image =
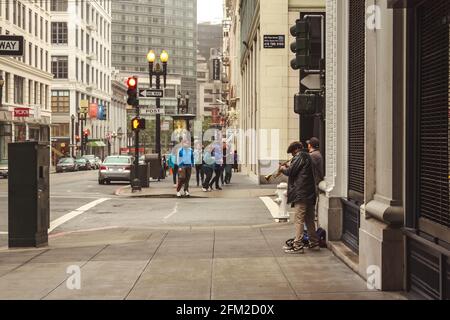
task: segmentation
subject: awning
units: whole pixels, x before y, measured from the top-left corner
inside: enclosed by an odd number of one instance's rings
[[[106,147],[106,144],[102,141],[92,141],[87,143],[87,146],[92,147]]]

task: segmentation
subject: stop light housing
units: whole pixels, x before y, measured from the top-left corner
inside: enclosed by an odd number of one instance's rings
[[[291,43],[290,47],[292,52],[297,56],[291,61],[291,67],[295,70],[309,68],[311,64],[311,22],[307,19],[297,19],[295,25],[291,27],[290,32],[292,36],[296,38],[295,42]]]
[[[146,128],[146,126],[145,119],[139,118],[133,118],[131,122],[131,126],[133,131],[141,130],[145,130]]]
[[[138,94],[137,89],[138,81],[137,77],[129,77],[127,81],[128,90],[127,93],[128,97],[127,104],[135,107],[139,105]]]
[[[317,94],[296,94],[294,98],[294,113],[301,115],[311,115],[323,113],[323,97]]]

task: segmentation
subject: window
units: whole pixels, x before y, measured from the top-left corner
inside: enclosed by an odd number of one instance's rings
[[[23,104],[24,102],[24,78],[19,76],[14,75],[14,103],[17,104]]]
[[[53,56],[52,59],[52,65],[51,63],[52,68],[52,72],[54,75],[55,79],[67,79],[68,77],[68,57],[66,56]]]
[[[69,113],[70,101],[70,91],[66,90],[54,90],[52,91],[52,95],[51,102],[52,112],[59,113]]]
[[[52,22],[51,24],[52,34],[51,38],[53,44],[67,44],[68,42],[68,34],[67,23],[65,22]]]
[[[68,8],[68,0],[51,0],[51,11],[64,12],[66,12]]]

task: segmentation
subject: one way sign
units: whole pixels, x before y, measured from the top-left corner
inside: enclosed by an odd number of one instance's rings
[[[23,52],[24,38],[23,36],[17,36],[1,35],[0,38],[0,56],[23,56]]]
[[[139,98],[162,98],[164,97],[164,93],[163,90],[159,89],[139,89]]]

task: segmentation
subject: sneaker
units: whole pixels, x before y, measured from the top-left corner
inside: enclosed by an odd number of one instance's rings
[[[220,187],[219,187],[217,188],[215,189],[217,190],[224,190]]]
[[[294,246],[289,249],[286,249],[284,252],[287,254],[304,254],[304,247],[302,246]]]
[[[204,192],[208,192],[208,189],[202,188],[203,193]]]
[[[313,242],[315,243],[310,242],[308,246],[308,249],[316,251],[320,251],[320,246],[319,242]]]
[[[182,196],[181,192],[177,192],[177,196],[178,198],[182,197]]]
[[[296,239],[290,239],[286,241],[284,247],[283,245],[283,250],[287,250],[291,249],[294,245],[294,240]]]
[[[190,196],[190,193],[187,191],[185,191],[185,196],[188,197]]]

